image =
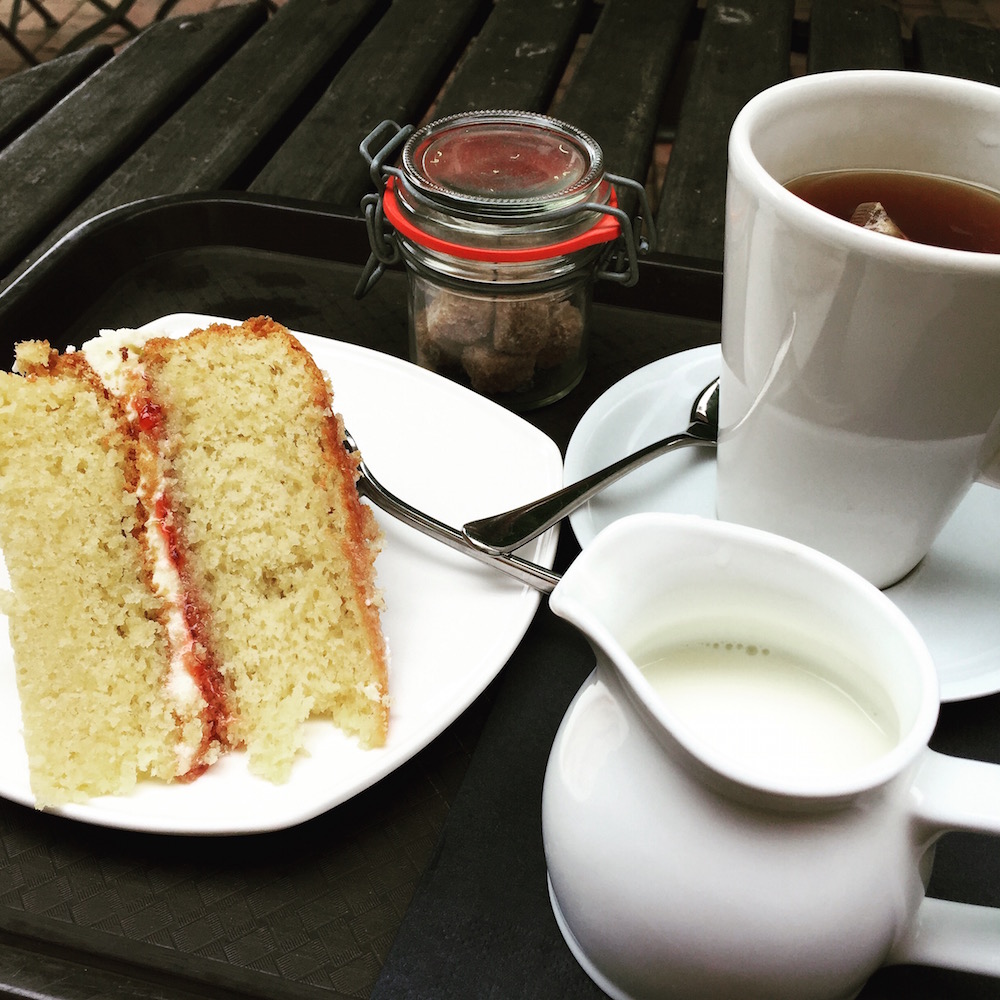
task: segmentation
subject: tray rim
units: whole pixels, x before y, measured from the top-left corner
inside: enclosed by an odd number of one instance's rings
[[[365,219],[319,202],[238,192],[163,195],[134,201],[99,214],[77,226],[36,259],[0,280],[0,324],[14,322],[20,313],[27,319],[50,283],[58,281],[63,296],[67,286],[63,271],[77,268],[76,283],[99,288],[115,280],[124,267],[154,256],[214,246],[237,247],[362,267],[370,251]],[[639,261],[639,283],[628,289],[609,281],[597,282],[593,292],[596,303],[713,320],[721,318],[722,263],[650,252]],[[332,229],[338,233],[336,241],[328,238]]]

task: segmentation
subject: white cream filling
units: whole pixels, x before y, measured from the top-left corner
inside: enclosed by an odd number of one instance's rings
[[[141,355],[143,346],[153,336],[152,332],[141,333],[135,330],[123,329],[118,331],[102,330],[99,336],[83,344],[81,350],[89,364],[99,376],[107,389],[117,397],[127,399],[131,394],[133,379],[142,377]],[[123,353],[127,349],[129,356],[129,363],[124,362]]]
[[[198,685],[187,668],[187,656],[193,652],[195,641],[184,614],[184,591],[178,567],[171,557],[161,521],[155,512],[164,490],[163,460],[155,446],[151,446],[148,437],[139,436],[140,445],[155,461],[141,465],[137,494],[149,514],[145,541],[152,568],[151,574],[154,593],[163,601],[167,614],[167,629],[170,659],[166,684],[167,695],[174,702],[181,719],[200,712],[204,706],[204,699]],[[126,402],[126,412],[132,422],[138,418],[135,398],[145,379],[141,357],[142,347],[153,334],[124,329],[116,331],[102,331],[99,337],[85,343],[81,350],[109,392]],[[179,773],[184,774],[194,763],[194,748],[179,741],[176,749]],[[149,468],[157,470],[151,476]]]

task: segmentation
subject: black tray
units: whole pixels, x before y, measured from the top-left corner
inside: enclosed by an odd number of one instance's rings
[[[289,831],[238,838],[202,839],[122,832],[87,826],[0,801],[0,996],[193,998],[200,997],[347,998],[600,997],[563,945],[548,907],[540,835],[540,788],[548,748],[568,702],[594,663],[585,641],[544,606],[500,677],[449,730],[405,766],[348,803]],[[352,293],[369,250],[363,222],[305,205],[235,196],[156,199],[114,211],[78,229],[0,294],[0,321],[7,366],[16,340],[46,336],[54,345],[78,344],[105,328],[136,326],[170,312],[199,312],[237,318],[266,313],[293,329],[354,342],[403,357],[406,350],[406,276],[392,270],[359,302]],[[562,401],[528,416],[564,449],[578,420],[598,395],[629,372],[668,354],[717,340],[722,276],[709,266],[661,257],[643,261],[637,287],[598,286],[590,364],[582,384]],[[990,838],[955,835],[941,842],[932,890],[942,896],[993,905],[1000,903],[1000,851]],[[1000,698],[946,706],[934,740],[938,749],[983,759],[1000,760]],[[862,997],[1000,997],[995,980],[920,969],[880,972]],[[562,533],[556,567],[565,565],[577,552],[570,530]]]

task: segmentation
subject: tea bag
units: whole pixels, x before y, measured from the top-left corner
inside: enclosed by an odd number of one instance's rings
[[[909,239],[892,220],[880,202],[867,202],[859,205],[855,210],[850,219],[851,223],[873,231],[905,240]]]

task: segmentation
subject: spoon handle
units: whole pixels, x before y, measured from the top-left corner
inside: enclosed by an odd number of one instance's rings
[[[360,477],[357,484],[358,492],[379,508],[406,524],[446,545],[512,577],[544,594],[549,594],[560,580],[559,574],[517,556],[491,553],[475,546],[460,531],[413,507],[392,493],[373,477],[362,462]]]
[[[545,497],[506,512],[469,522],[462,527],[465,537],[481,550],[496,555],[509,553],[542,533],[605,488],[654,458],[669,451],[692,445],[715,445],[714,432],[702,425],[693,425],[688,430],[657,441],[590,475]]]

